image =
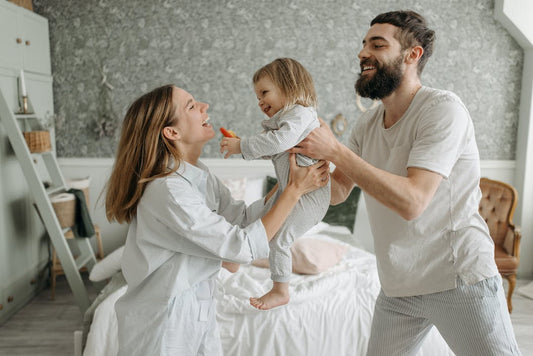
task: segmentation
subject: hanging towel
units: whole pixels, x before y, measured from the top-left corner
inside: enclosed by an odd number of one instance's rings
[[[85,199],[85,196],[83,191],[79,189],[69,189],[68,193],[74,194],[76,198],[76,223],[75,227],[77,235],[80,237],[85,237],[89,238],[95,235],[94,225],[93,225]]]

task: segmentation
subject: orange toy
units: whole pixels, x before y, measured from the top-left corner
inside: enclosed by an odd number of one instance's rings
[[[226,130],[225,128],[221,127],[220,130],[222,134],[226,137],[235,138],[237,138],[237,136],[234,131],[230,130]]]

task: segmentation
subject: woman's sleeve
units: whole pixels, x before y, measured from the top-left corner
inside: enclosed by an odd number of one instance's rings
[[[230,191],[217,177],[213,176],[215,180],[215,188],[217,192],[219,200],[219,208],[218,213],[224,217],[229,222],[233,224],[238,225],[241,227],[245,227],[259,219],[266,213],[264,201],[264,197],[247,206],[245,202],[241,200],[235,200],[232,196]]]
[[[139,204],[137,217],[138,221],[138,228],[147,227],[147,233],[137,232],[148,242],[169,250],[202,257],[228,260],[240,263],[248,263],[254,259],[266,257],[269,251],[267,235],[261,220],[257,220],[245,227],[241,227],[230,222],[216,210],[212,210],[206,205],[204,196],[185,184],[171,180],[167,180],[157,187],[153,187],[156,192],[148,197],[149,192],[145,192],[146,199],[143,204]],[[157,230],[157,234],[150,233]]]

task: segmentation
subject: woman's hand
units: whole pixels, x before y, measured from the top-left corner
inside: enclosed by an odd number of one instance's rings
[[[327,124],[319,117],[320,127],[315,129],[303,140],[287,152],[294,153],[300,153],[312,158],[333,161],[338,151],[338,145],[340,144]]]
[[[295,154],[290,154],[289,158],[290,166],[289,182],[286,188],[282,193],[274,205],[261,219],[269,241],[274,237],[302,195],[326,185],[329,179],[329,162],[324,161],[320,161],[313,165],[306,167],[299,167],[296,162]]]
[[[322,187],[326,185],[329,179],[329,162],[325,161],[320,161],[310,166],[304,167],[298,166],[296,162],[296,155],[292,152],[289,157],[290,167],[290,172],[289,176],[288,187],[292,185],[301,195],[305,194]]]

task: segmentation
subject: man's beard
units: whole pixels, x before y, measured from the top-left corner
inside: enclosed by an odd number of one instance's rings
[[[402,75],[403,75],[401,67],[403,60],[403,56],[401,55],[389,64],[379,65],[380,63],[368,61],[360,63],[362,64],[370,64],[374,66],[376,71],[373,77],[369,78],[363,77],[361,74],[355,84],[355,91],[362,97],[373,99],[382,99],[390,95],[395,90],[398,88],[402,80]]]

